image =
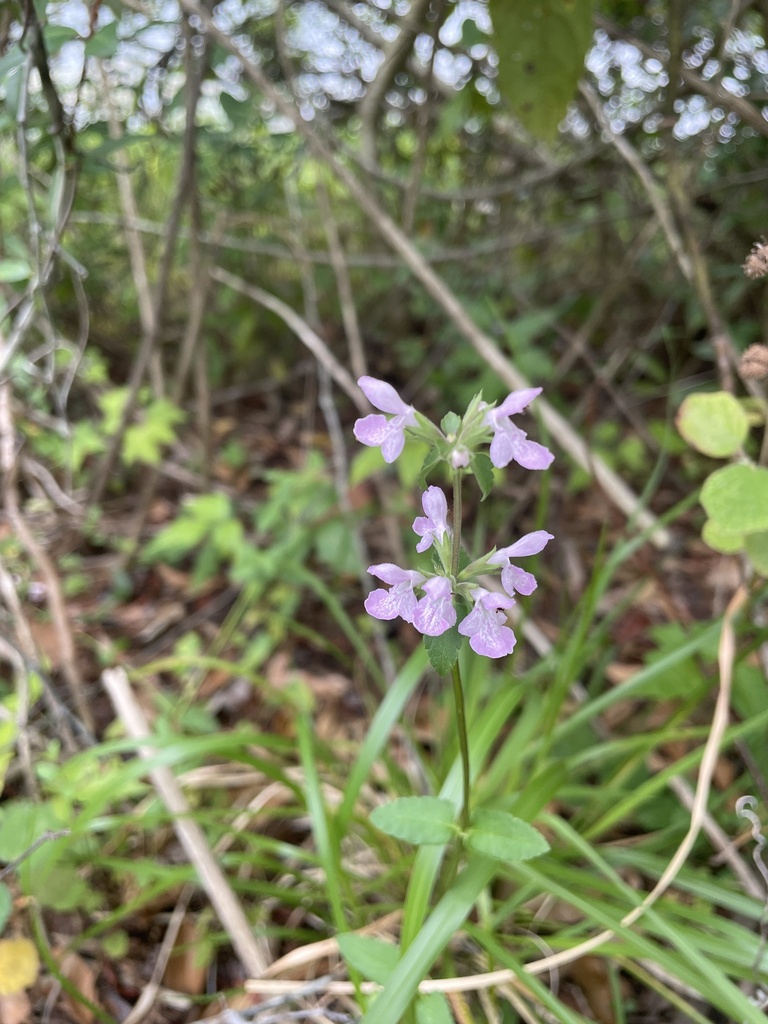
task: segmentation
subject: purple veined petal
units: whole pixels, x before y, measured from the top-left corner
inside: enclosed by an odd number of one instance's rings
[[[391,563],[383,563],[368,567],[368,572],[392,586],[390,590],[378,589],[369,594],[364,603],[367,613],[379,619],[390,620],[399,616],[408,622],[412,622],[418,601],[413,589],[424,581],[424,575],[414,570],[405,570]]]
[[[427,516],[417,517],[413,523],[413,531],[422,538],[417,545],[416,552],[422,552],[426,550],[435,542],[441,542],[449,529],[447,523],[448,507],[446,498],[442,490],[435,486],[430,486],[422,496],[422,507]]]
[[[542,391],[541,387],[516,390],[509,394],[500,405],[495,408],[490,414],[495,417],[509,417],[521,413]]]
[[[525,440],[527,434],[507,420],[503,420],[493,425],[496,431],[490,446],[490,456],[492,464],[497,468],[505,468],[515,457],[515,453],[520,442]]]
[[[536,388],[529,388],[517,390],[509,394],[500,405],[493,410],[489,415],[495,420],[499,418],[512,416],[521,413],[542,391],[542,387]]]
[[[490,448],[490,455],[493,465],[499,468],[504,468],[513,460],[524,468],[534,470],[542,470],[548,468],[554,458],[553,454],[543,445],[527,440],[527,434],[509,420],[498,423]]]
[[[422,496],[422,507],[426,515],[439,527],[444,531],[447,529],[447,521],[448,511],[447,500],[443,491],[438,487],[433,485],[428,487]]]
[[[416,421],[413,408],[404,402],[391,384],[369,376],[362,376],[357,381],[358,385],[374,407],[384,412],[409,417],[409,425],[416,425]]]
[[[462,621],[458,628],[459,633],[470,638],[470,647],[478,654],[492,658],[499,658],[511,653],[516,643],[515,633],[506,623],[506,617],[501,609],[512,607],[515,603],[514,598],[490,592],[478,587],[474,592],[475,602],[474,608]]]
[[[513,457],[516,462],[524,468],[531,470],[544,470],[548,468],[554,459],[553,453],[543,445],[526,439],[520,442]]]
[[[514,565],[510,564],[502,570],[501,579],[502,585],[507,593],[511,596],[518,593],[528,597],[537,587],[537,581],[534,575]]]
[[[359,442],[369,446],[381,446],[388,436],[389,422],[384,415],[376,414],[371,414],[356,421],[353,428],[354,435]]]
[[[403,449],[405,441],[405,424],[403,423],[404,417],[400,416],[396,416],[388,422],[388,433],[386,438],[381,445],[382,455],[386,463],[393,463],[399,456]]]
[[[382,620],[391,620],[401,616],[406,622],[412,622],[418,600],[412,589],[407,587],[402,583],[388,590],[378,589],[370,593],[364,603],[365,610],[372,616]]]
[[[419,585],[425,578],[421,573],[415,570],[406,570],[392,563],[380,563],[368,567],[367,572],[386,583],[392,585],[405,582],[408,582],[415,586]]]
[[[445,577],[438,576],[429,579],[421,586],[426,595],[419,600],[413,619],[413,624],[418,631],[425,635],[432,636],[439,636],[455,624],[457,615],[453,605],[451,581]]]
[[[528,556],[539,553],[554,536],[543,530],[538,530],[527,534],[511,545],[497,550],[489,559],[490,564],[501,564],[509,558]]]

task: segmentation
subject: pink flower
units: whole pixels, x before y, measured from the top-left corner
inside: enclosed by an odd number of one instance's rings
[[[448,507],[446,498],[442,490],[435,486],[430,486],[422,496],[422,506],[426,515],[415,519],[413,525],[414,532],[422,538],[418,543],[416,548],[417,552],[424,552],[434,543],[440,543],[449,531],[447,524]]]
[[[412,622],[418,601],[413,588],[421,585],[426,577],[414,570],[405,570],[391,563],[384,563],[368,567],[367,572],[391,586],[391,590],[378,589],[369,594],[364,605],[369,614],[379,619],[390,620],[399,616],[408,622]]]
[[[501,405],[487,412],[484,421],[495,432],[490,447],[491,462],[498,468],[504,468],[513,460],[526,469],[541,470],[548,468],[555,456],[543,445],[527,440],[527,434],[512,422],[511,417],[523,411],[532,400],[541,393],[542,388],[529,388],[512,392]]]
[[[512,607],[515,603],[514,599],[508,596],[491,592],[477,586],[473,592],[474,608],[463,620],[458,628],[460,634],[469,637],[471,648],[478,654],[492,658],[499,658],[511,653],[516,643],[514,631],[507,624],[506,616],[502,610]]]
[[[417,423],[413,407],[406,404],[391,385],[383,381],[367,376],[358,379],[358,384],[372,405],[383,412],[393,414],[390,419],[382,415],[372,414],[355,421],[354,432],[356,439],[367,446],[380,446],[384,460],[388,463],[394,462],[403,450],[405,438],[405,428],[409,426],[414,427]]]
[[[539,553],[554,536],[543,530],[539,530],[526,535],[510,546],[498,550],[488,559],[489,563],[503,565],[501,581],[504,588],[510,596],[518,593],[529,596],[537,586],[535,576],[510,563],[512,557],[528,556]]]
[[[413,624],[418,631],[425,635],[432,636],[439,636],[455,624],[457,615],[452,600],[452,583],[447,577],[437,576],[426,580],[422,585],[425,595],[418,603],[413,618]]]

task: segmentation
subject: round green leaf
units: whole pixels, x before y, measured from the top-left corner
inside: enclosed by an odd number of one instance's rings
[[[739,451],[747,436],[749,428],[749,418],[741,403],[732,395],[726,392],[711,393],[689,395],[682,403],[677,416],[677,426],[680,433],[691,446],[706,455],[717,458],[729,457]]]
[[[768,531],[760,531],[746,536],[745,541],[745,548],[755,570],[763,576],[768,577]]]
[[[376,808],[371,815],[371,820],[380,830],[393,837],[405,840],[416,845],[440,845],[448,842],[456,832],[454,821],[455,811],[451,801],[432,797],[404,797]]]
[[[10,916],[12,908],[12,900],[10,892],[4,884],[0,884],[0,934],[4,930]]]
[[[722,534],[746,534],[768,529],[768,469],[750,465],[741,464],[724,467],[712,473],[703,486],[700,500],[708,516],[713,522],[713,529]]]
[[[702,538],[706,544],[714,550],[724,554],[733,554],[741,550],[744,545],[744,533],[732,533],[722,530],[713,520],[707,520],[702,530]]]
[[[473,816],[472,827],[467,835],[467,846],[479,853],[506,862],[517,862],[527,860],[545,853],[550,849],[549,844],[540,832],[528,823],[506,812],[492,809],[480,809]]]

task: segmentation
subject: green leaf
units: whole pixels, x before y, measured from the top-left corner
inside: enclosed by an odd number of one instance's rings
[[[713,529],[727,534],[752,533],[768,529],[768,469],[750,465],[739,464],[725,467],[712,473],[703,486],[700,499],[708,516],[713,522]]]
[[[545,853],[551,848],[543,835],[530,824],[506,812],[487,808],[482,808],[475,812],[466,840],[468,847],[479,853],[501,861],[514,863],[530,859]]]
[[[746,536],[745,541],[745,548],[755,570],[762,575],[768,577],[768,531],[760,531]]]
[[[385,984],[398,962],[401,955],[397,946],[376,938],[350,933],[338,935],[338,944],[343,957],[349,967],[359,972],[365,979],[381,984]]]
[[[439,675],[444,676],[448,674],[456,663],[463,639],[458,632],[458,627],[455,625],[439,636],[424,636],[424,645],[433,668]]]
[[[471,470],[474,475],[481,490],[483,500],[491,493],[495,481],[492,463],[489,456],[485,453],[478,453],[473,456],[470,465]]]
[[[553,138],[571,100],[574,96],[592,38],[592,0],[489,0],[489,7],[494,27],[494,44],[499,60],[497,87],[515,115],[533,135],[546,140]]]
[[[456,435],[461,425],[461,419],[455,412],[448,412],[443,418],[441,422],[441,428],[445,436]]]
[[[417,1024],[453,1024],[454,1018],[445,996],[440,991],[418,996],[416,1003],[416,1018]]]
[[[439,450],[435,447],[430,447],[427,452],[420,469],[418,477],[416,482],[421,490],[425,489],[427,485],[427,477],[431,469],[440,463],[442,456]]]
[[[681,405],[676,418],[677,427],[681,435],[692,447],[706,455],[716,458],[726,458],[738,452],[746,439],[749,429],[749,419],[741,403],[727,391],[713,394],[694,394],[687,397]]]
[[[449,842],[457,830],[454,821],[454,807],[451,801],[434,797],[403,797],[378,807],[371,813],[371,820],[382,832],[417,845],[439,845]]]
[[[17,283],[28,280],[32,274],[31,266],[24,260],[16,259],[5,259],[0,261],[0,282],[5,283]]]
[[[113,57],[118,45],[117,29],[118,21],[113,21],[98,30],[85,44],[85,54],[92,57],[107,58]]]
[[[733,554],[743,549],[745,537],[744,533],[733,533],[723,529],[716,523],[711,520],[706,520],[702,530],[702,538],[706,544],[714,550],[726,554]]]

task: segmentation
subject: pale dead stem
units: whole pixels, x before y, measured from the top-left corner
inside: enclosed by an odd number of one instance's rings
[[[268,968],[267,959],[244,913],[223,872],[216,861],[198,824],[193,818],[190,806],[171,770],[166,765],[156,765],[147,771],[164,805],[172,815],[174,830],[210,901],[238,956],[249,973],[259,976]],[[119,719],[130,737],[137,740],[147,740],[151,734],[147,721],[132,692],[126,672],[123,668],[106,669],[102,674],[102,681]],[[141,757],[151,761],[158,752],[148,746],[138,749]]]
[[[661,897],[669,888],[686,861],[704,825],[712,779],[724,733],[727,726],[735,649],[734,620],[746,601],[748,594],[746,586],[741,585],[731,600],[724,616],[718,652],[720,684],[709,735],[703,751],[691,812],[689,829],[652,891],[620,921],[621,928],[627,928],[636,923]],[[507,984],[520,985],[519,976],[510,970],[501,970],[462,978],[442,979],[427,979],[420,984],[419,991],[424,993],[438,991],[443,993],[473,991]],[[616,933],[610,928],[571,948],[523,965],[522,970],[526,973],[538,975],[560,968],[588,954],[615,937]],[[297,982],[264,979],[252,979],[245,984],[249,991],[265,995],[284,994],[298,989]],[[328,979],[323,991],[332,994],[349,994],[355,991],[350,982]],[[378,991],[378,985],[366,984],[363,989],[366,993]],[[322,956],[328,956],[328,943],[336,940],[324,940]],[[270,974],[279,972],[281,961],[277,961],[270,969]],[[305,947],[305,957],[310,955],[311,947]]]
[[[347,394],[363,415],[370,411],[367,401],[349,373],[338,361],[321,338],[295,310],[277,297],[215,265],[211,270],[211,277],[246,296],[255,302],[270,310],[280,317],[343,391]]]

